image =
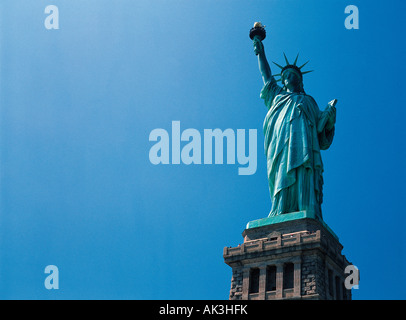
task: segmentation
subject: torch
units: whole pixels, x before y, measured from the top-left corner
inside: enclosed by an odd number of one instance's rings
[[[254,40],[255,38],[261,41],[262,41],[265,39],[266,35],[265,26],[263,26],[261,22],[255,22],[253,28],[250,29],[249,36],[251,40]],[[257,51],[256,49],[255,51]]]

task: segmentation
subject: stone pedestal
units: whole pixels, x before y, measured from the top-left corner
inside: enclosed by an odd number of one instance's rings
[[[225,261],[232,269],[230,300],[316,299],[323,299],[351,300],[351,291],[344,287],[345,276],[344,271],[345,267],[350,264],[341,252],[343,248],[337,237],[323,221],[319,221],[309,216],[304,211],[275,217],[257,220],[249,223],[243,233],[244,243],[236,247],[224,247],[223,257]]]

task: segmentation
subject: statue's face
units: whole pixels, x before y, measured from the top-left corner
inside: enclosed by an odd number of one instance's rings
[[[295,89],[299,87],[301,83],[301,79],[299,74],[291,69],[287,69],[283,74],[283,83],[286,87],[291,89]]]

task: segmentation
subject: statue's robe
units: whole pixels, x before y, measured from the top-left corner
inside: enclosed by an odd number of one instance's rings
[[[322,219],[321,206],[323,196],[322,192],[323,184],[323,166],[320,151],[329,148],[332,142],[335,128],[328,130],[324,128],[318,133],[317,127],[323,113],[319,109],[314,99],[305,93],[289,93],[276,84],[275,80],[272,76],[270,81],[265,84],[261,92],[261,96],[269,109],[264,121],[263,129],[265,138],[264,143],[267,160],[267,170],[272,206],[269,216],[301,211],[313,212],[316,218]]]

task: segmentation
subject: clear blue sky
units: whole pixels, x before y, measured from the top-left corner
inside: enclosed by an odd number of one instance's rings
[[[330,149],[322,153],[325,169],[323,217],[344,244],[343,254],[361,270],[360,290],[353,290],[354,299],[405,299],[405,230],[405,118],[404,67],[405,47],[401,37],[405,30],[402,14],[406,6],[400,1],[304,1],[176,0],[172,1],[42,0],[1,0],[0,8],[0,299],[228,299],[232,269],[222,261],[223,247],[242,244],[242,232],[247,222],[267,216],[271,206],[268,191],[262,129],[266,108],[259,96],[262,82],[248,32],[254,21],[262,21],[268,28],[264,43],[268,59],[283,64],[283,51],[292,59],[300,52],[299,63],[309,60],[308,68],[316,71],[305,76],[305,91],[316,99],[321,109],[333,98],[338,98],[336,136]],[[149,160],[149,133],[156,128],[170,129],[173,120],[181,121],[181,129],[258,129],[258,170],[253,176],[238,176],[238,165],[152,165]],[[48,30],[44,28],[45,6],[58,5],[60,30]],[[360,30],[346,30],[344,8],[350,4],[358,5]],[[44,268],[51,263],[59,268],[59,290],[46,290]]]

